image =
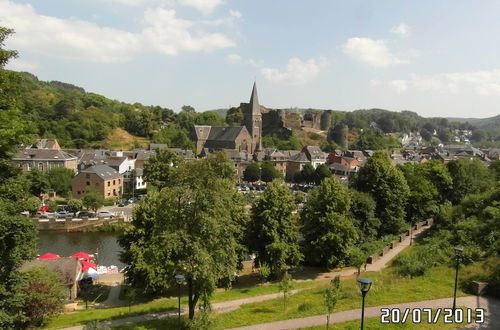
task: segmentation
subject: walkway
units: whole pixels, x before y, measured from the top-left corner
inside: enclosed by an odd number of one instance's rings
[[[481,325],[471,325],[464,328],[465,329],[479,328],[482,329],[499,329],[500,321],[500,316],[498,312],[500,309],[500,301],[492,298],[488,298],[472,296],[457,298],[457,305],[469,308],[485,308],[485,324]],[[280,321],[237,328],[239,330],[284,330],[297,329],[325,325],[327,314],[316,316]],[[425,308],[451,308],[452,304],[452,298],[441,299],[407,303],[390,305],[365,308],[365,318],[381,316],[380,308],[397,308],[403,311],[406,309]],[[355,309],[331,314],[330,319],[330,323],[340,323],[360,319],[361,313],[361,309]],[[422,320],[426,320],[427,314],[423,314]],[[410,317],[407,322],[412,322]]]

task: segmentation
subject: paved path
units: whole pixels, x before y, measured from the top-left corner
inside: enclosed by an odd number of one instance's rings
[[[472,296],[457,298],[457,305],[470,308],[485,308],[486,312],[485,322],[482,326],[476,325],[481,329],[500,329],[500,316],[498,312],[500,309],[500,301],[496,299]],[[280,321],[237,328],[233,329],[244,330],[286,330],[304,328],[315,326],[326,325],[326,314],[316,316]],[[401,310],[419,308],[450,308],[452,305],[452,298],[441,299],[390,305],[365,308],[365,318],[381,316],[380,308],[398,308]],[[361,309],[355,309],[331,314],[330,319],[330,323],[340,323],[360,319],[361,313]],[[471,325],[463,329],[471,329],[476,326]]]
[[[373,262],[374,263],[366,265],[366,269],[362,268],[360,272],[380,271],[388,266],[389,262],[393,259],[402,251],[410,245],[410,236],[406,236],[405,239],[378,259]],[[336,276],[344,277],[353,275],[357,274],[357,270],[352,268],[348,268],[340,271],[336,271],[323,273],[319,273],[314,279],[328,278],[332,278]],[[424,226],[419,229],[413,231],[413,241],[420,236],[431,227],[429,226]]]

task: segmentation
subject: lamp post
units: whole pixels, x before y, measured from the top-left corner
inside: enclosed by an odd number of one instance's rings
[[[361,330],[365,329],[364,328],[364,313],[365,297],[368,292],[370,289],[372,282],[371,280],[364,278],[358,278],[357,280],[362,296],[362,305],[361,324]]]
[[[456,296],[458,280],[458,274],[460,259],[460,257],[463,251],[463,248],[454,247],[456,248],[454,248],[456,259],[456,269],[455,280],[454,291],[453,308],[453,312],[455,312],[456,306]]]
[[[181,293],[181,285],[183,282],[185,277],[183,276],[185,275],[178,274],[176,276],[175,274],[175,279],[178,285],[178,329],[181,329],[181,307],[180,303]]]

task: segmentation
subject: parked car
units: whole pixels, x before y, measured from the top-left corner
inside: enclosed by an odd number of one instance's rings
[[[129,201],[128,200],[125,200],[121,201],[118,205],[118,207],[123,207],[129,204]]]
[[[63,210],[65,211],[59,211],[55,213],[56,218],[61,219],[67,218],[71,218],[75,215],[71,212],[70,212]]]
[[[96,213],[94,212],[84,211],[80,211],[78,214],[78,218],[94,218],[96,217]]]
[[[112,218],[116,215],[114,213],[107,211],[99,211],[97,215],[97,217],[108,218]]]

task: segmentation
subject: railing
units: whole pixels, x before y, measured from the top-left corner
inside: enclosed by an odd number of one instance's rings
[[[100,226],[104,224],[119,223],[125,223],[130,221],[132,219],[128,216],[115,216],[111,217],[82,218],[70,218],[60,219],[52,217],[46,218],[36,218],[32,219],[38,224],[38,229],[41,231],[76,231],[82,229]]]

